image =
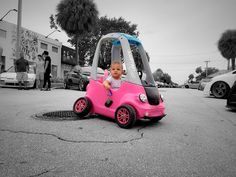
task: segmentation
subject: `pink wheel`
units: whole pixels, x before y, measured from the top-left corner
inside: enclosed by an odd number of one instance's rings
[[[136,121],[136,113],[132,106],[127,105],[123,105],[119,107],[116,111],[115,115],[115,119],[118,125],[122,128],[131,128],[134,124]]]
[[[86,116],[90,111],[91,107],[91,103],[89,99],[85,97],[80,97],[82,98],[77,99],[74,104],[73,108],[74,114],[75,112],[78,116],[83,117],[81,116]]]

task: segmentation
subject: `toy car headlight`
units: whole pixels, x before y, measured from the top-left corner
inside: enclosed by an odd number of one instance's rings
[[[145,94],[140,94],[139,97],[140,101],[143,102],[147,102],[147,98]]]

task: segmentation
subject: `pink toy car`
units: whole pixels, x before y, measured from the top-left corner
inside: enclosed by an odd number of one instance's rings
[[[162,97],[159,93],[154,81],[147,59],[146,53],[140,41],[135,37],[122,33],[111,33],[102,37],[98,43],[93,61],[92,70],[90,81],[87,87],[85,97],[82,97],[76,100],[73,107],[73,110],[80,118],[89,114],[97,114],[114,119],[121,128],[131,128],[138,119],[149,119],[153,121],[160,121],[165,115],[165,108]],[[103,82],[107,76],[107,72],[100,78],[97,77],[97,70],[100,50],[103,43],[108,41],[112,42],[111,60],[119,60],[123,61],[126,69],[126,73],[122,78],[122,86],[118,89],[111,89],[109,93],[104,87]],[[138,72],[136,66],[130,46],[135,45],[138,49],[142,60],[143,70]]]

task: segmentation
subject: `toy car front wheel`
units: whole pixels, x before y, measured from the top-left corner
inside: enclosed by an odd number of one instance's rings
[[[77,99],[74,104],[73,106],[73,110],[75,114],[76,114],[80,117],[82,117],[88,115],[91,109],[91,103],[89,99],[85,97],[80,97],[82,98]]]
[[[136,120],[136,113],[133,107],[128,105],[123,105],[119,107],[118,107],[115,113],[115,119],[117,124],[122,128],[130,128],[135,124]]]

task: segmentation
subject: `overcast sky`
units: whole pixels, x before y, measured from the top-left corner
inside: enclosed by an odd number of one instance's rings
[[[204,69],[206,65],[205,61],[209,60],[209,67],[215,67],[219,69],[227,69],[227,61],[220,54],[217,48],[217,42],[223,32],[229,29],[236,29],[236,0],[115,0],[95,0],[100,17],[106,15],[110,18],[116,17],[117,18],[122,17],[133,24],[138,24],[137,28],[140,33],[139,37],[142,42],[145,49],[149,54],[151,59],[150,64],[152,71],[160,68],[171,76],[172,81],[182,84],[186,80],[190,74],[196,75],[195,69],[200,66]],[[22,0],[22,26],[26,28],[44,35],[48,35],[52,31],[49,26],[49,16],[56,13],[56,6],[61,0]],[[18,0],[0,0],[0,18],[10,9],[18,7]],[[63,45],[67,45],[67,35],[63,32],[55,32],[49,37],[59,39]],[[11,12],[3,19],[9,22],[17,23],[17,13]]]

